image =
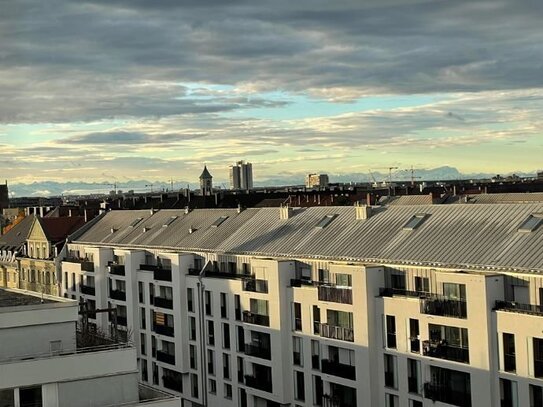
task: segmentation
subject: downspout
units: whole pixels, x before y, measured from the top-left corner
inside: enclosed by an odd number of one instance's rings
[[[202,278],[204,274],[204,271],[210,262],[211,261],[207,260],[200,272],[198,276],[198,281],[197,285],[198,291],[199,319],[200,331],[200,354],[202,374],[202,386],[203,396],[202,394],[203,406],[206,407],[207,405],[207,365],[206,360],[205,341],[204,337],[205,333],[205,328],[204,305],[203,303],[204,299],[204,294],[205,286],[202,281]]]

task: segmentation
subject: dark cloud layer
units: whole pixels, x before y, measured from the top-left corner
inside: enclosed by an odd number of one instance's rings
[[[340,99],[379,93],[423,93],[540,88],[543,63],[543,44],[540,27],[543,20],[543,2],[524,0],[459,0],[455,1],[425,0],[383,0],[326,2],[318,0],[258,2],[245,0],[228,1],[220,0],[47,0],[1,1],[0,26],[0,96],[5,102],[0,109],[0,121],[4,123],[85,121],[116,117],[152,117],[223,112],[251,106],[269,106],[266,101],[239,101],[221,97],[204,100],[188,97],[182,83],[230,84],[255,89],[305,92]]]

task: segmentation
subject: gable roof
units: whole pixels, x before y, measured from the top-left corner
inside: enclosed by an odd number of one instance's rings
[[[5,234],[0,236],[0,250],[18,251],[20,247],[24,245],[29,235],[33,222],[35,218],[34,215],[30,215],[21,220],[19,223],[14,226]]]
[[[235,210],[195,210],[187,214],[176,211],[159,211],[152,214],[147,211],[111,211],[76,240],[82,243],[116,246],[167,249],[182,251],[214,251],[226,253],[293,258],[314,258],[375,263],[409,264],[463,268],[477,268],[543,271],[543,226],[529,233],[518,233],[519,228],[533,213],[543,213],[543,204],[482,204],[476,205],[437,205],[395,206],[374,208],[372,217],[364,220],[356,220],[354,207],[325,207],[295,208],[288,219],[281,220],[278,208],[252,208],[239,213]],[[411,218],[423,214],[426,220],[410,231],[404,227]],[[334,215],[334,220],[324,228],[316,228],[317,224],[327,215]],[[220,216],[229,216],[222,224],[214,229],[211,225]],[[174,214],[179,217],[167,227],[160,226]],[[136,217],[144,217],[134,229],[128,226]]]
[[[83,217],[59,217],[41,218],[37,218],[48,240],[55,243],[66,239],[68,235],[80,228],[85,222]]]
[[[212,176],[209,172],[206,165],[204,168],[199,178],[202,179],[208,178],[212,178]]]

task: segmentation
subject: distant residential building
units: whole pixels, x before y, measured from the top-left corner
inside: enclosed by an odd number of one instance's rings
[[[248,190],[253,188],[253,184],[252,163],[247,162],[243,161],[239,161],[234,165],[230,166],[230,183],[231,189],[239,189]]]
[[[211,195],[213,188],[212,180],[212,176],[209,172],[206,166],[204,166],[204,169],[202,173],[199,178],[200,180],[200,186],[201,194],[204,195]]]
[[[306,187],[310,188],[319,187],[326,187],[329,183],[329,178],[327,174],[309,174],[306,176],[305,183]]]
[[[539,171],[537,174],[537,180],[539,181],[543,181],[543,171]]]
[[[9,208],[9,193],[7,181],[6,179],[5,184],[0,184],[0,211],[5,208]]]

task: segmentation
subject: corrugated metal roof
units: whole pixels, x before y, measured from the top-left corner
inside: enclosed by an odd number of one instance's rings
[[[195,210],[186,215],[181,211],[162,210],[151,215],[148,211],[128,211],[110,212],[79,238],[79,242],[128,246],[166,248],[191,251],[211,251],[275,257],[308,257],[373,262],[404,263],[461,267],[482,267],[537,270],[543,270],[543,226],[530,233],[518,233],[519,226],[533,213],[543,213],[543,204],[511,204],[471,205],[459,204],[455,205],[395,206],[374,208],[372,217],[365,220],[356,220],[354,207],[327,207],[295,208],[290,219],[280,220],[278,208],[248,209],[238,214],[236,210],[212,209]],[[403,230],[404,226],[415,214],[427,213],[427,218],[415,230]],[[315,226],[327,215],[338,215],[325,228]],[[229,216],[218,228],[210,226],[219,216]],[[175,215],[180,216],[166,228],[161,226],[166,220]],[[134,229],[128,226],[136,217],[145,217]],[[115,233],[110,233],[111,227],[119,228]],[[190,226],[197,230],[189,234]],[[148,231],[143,232],[143,227],[149,227]]]
[[[531,193],[502,193],[482,194],[468,195],[468,203],[484,204],[487,203],[530,203],[543,202],[543,192],[535,192]]]

